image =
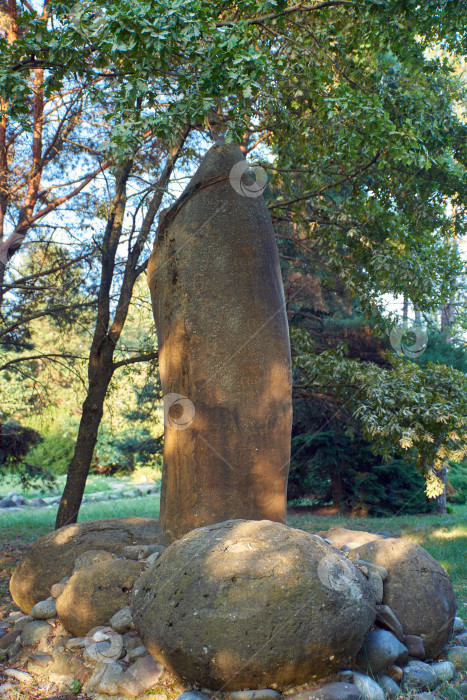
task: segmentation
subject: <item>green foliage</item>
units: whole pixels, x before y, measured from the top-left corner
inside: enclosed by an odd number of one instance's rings
[[[450,463],[448,471],[447,482],[447,499],[450,503],[463,504],[467,502],[467,462],[464,461],[460,463]]]
[[[375,454],[380,454],[388,463],[395,455],[405,458],[412,449],[415,453],[417,470],[426,477],[426,493],[430,499],[442,493],[443,487],[436,472],[451,461],[458,462],[463,460],[467,452],[467,378],[463,373],[445,366],[428,363],[424,368],[390,353],[392,366],[388,368],[347,358],[342,347],[335,351],[327,351],[317,354],[315,346],[306,332],[292,327],[291,334],[294,350],[294,367],[309,392],[325,392],[330,400],[349,421],[347,433],[350,437],[357,426],[365,440],[370,443]]]
[[[400,512],[409,513],[420,513],[429,512],[432,508],[424,494],[424,479],[416,470],[413,463],[397,459],[385,464],[372,453],[371,446],[360,439],[351,439],[338,429],[312,433],[301,433],[292,439],[292,460],[290,473],[288,494],[291,499],[305,498],[315,506],[337,505],[341,511],[374,516],[382,516]]]
[[[75,679],[71,682],[70,686],[70,690],[74,693],[77,694],[81,691],[83,684],[82,682],[76,679]]]
[[[26,461],[26,457],[33,446],[37,445],[42,439],[38,432],[15,421],[8,421],[0,425],[0,474],[4,475],[8,474],[12,475],[18,479],[24,487],[28,487],[34,482],[41,481],[52,487],[53,483],[53,475],[47,470]]]
[[[75,419],[68,422],[56,422],[46,425],[41,432],[42,438],[42,442],[33,449],[30,456],[30,461],[35,465],[43,468],[55,474],[60,475],[66,474],[69,463],[73,455],[76,437],[77,426]]]

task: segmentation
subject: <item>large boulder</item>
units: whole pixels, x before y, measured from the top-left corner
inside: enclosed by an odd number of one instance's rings
[[[444,569],[428,552],[418,545],[404,539],[388,538],[370,542],[352,550],[351,556],[383,566],[388,570],[388,576],[384,583],[383,603],[390,607],[401,624],[405,635],[416,635],[422,638],[427,656],[433,658],[439,654],[451,635],[456,608],[455,597],[450,577]]]
[[[36,603],[49,597],[51,586],[63,578],[72,574],[77,556],[89,550],[104,550],[118,554],[122,554],[124,546],[136,544],[151,544],[157,539],[158,520],[134,517],[125,517],[83,522],[63,527],[39,538],[30,546],[20,564],[14,571],[10,581],[10,590],[13,600],[27,614]]]
[[[375,540],[385,539],[380,535],[364,531],[357,531],[339,527],[335,527],[325,531],[320,531],[315,533],[323,538],[332,540],[335,545],[340,548],[345,545],[352,549]]]
[[[194,530],[168,547],[160,557],[136,582],[131,599],[131,607],[134,623],[148,651],[165,666],[191,683],[211,688],[228,690],[263,688],[275,683],[283,687],[323,678],[348,663],[360,649],[376,614],[374,597],[366,579],[343,554],[317,536],[270,521],[231,520]]]
[[[81,569],[72,575],[65,588],[56,601],[57,614],[66,629],[76,637],[84,637],[92,628],[108,623],[115,613],[125,606],[130,592],[145,563],[121,559],[98,562],[87,569]]]

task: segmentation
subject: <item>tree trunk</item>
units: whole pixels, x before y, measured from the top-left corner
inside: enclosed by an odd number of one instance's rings
[[[447,469],[448,468],[444,467],[438,472],[438,475],[443,484],[444,488],[443,493],[435,499],[436,501],[436,510],[438,514],[446,514],[447,495],[446,491]]]
[[[102,246],[102,260],[101,279],[99,291],[97,316],[88,365],[88,391],[83,407],[75,450],[68,472],[66,483],[57,514],[56,528],[76,522],[96,442],[106,394],[114,370],[113,359],[114,350],[121,333],[126,314],[118,329],[110,328],[110,292],[114,275],[116,254],[121,235],[126,203],[126,187],[133,163],[128,161],[117,175],[116,189],[107,223]]]
[[[103,413],[104,403],[107,391],[113,372],[113,349],[109,347],[100,356],[92,355],[90,359],[90,366],[93,366],[93,375],[83,407],[74,454],[69,467],[65,488],[59,506],[56,522],[56,529],[63,526],[76,522],[82,500],[87,478],[92,461],[93,453],[97,440],[98,430]]]
[[[341,474],[339,470],[332,470],[330,474],[331,484],[331,493],[333,505],[339,506],[339,512],[344,512],[345,510],[344,498]]]

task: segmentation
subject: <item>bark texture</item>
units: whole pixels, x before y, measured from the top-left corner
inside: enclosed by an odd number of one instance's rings
[[[292,411],[290,349],[284,296],[274,232],[263,198],[243,196],[235,191],[229,178],[232,167],[245,158],[237,146],[216,144],[210,150],[179,200],[161,215],[155,246],[148,265],[148,278],[159,345],[159,362],[166,417],[160,522],[160,542],[169,543],[194,528],[236,518],[285,522],[287,481],[289,466]]]

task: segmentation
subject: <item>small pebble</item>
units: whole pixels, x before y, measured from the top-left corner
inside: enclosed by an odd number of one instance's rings
[[[463,619],[458,616],[457,615],[454,619],[453,628],[453,634],[457,634],[463,632],[465,628],[465,625]]]
[[[251,690],[235,691],[230,693],[230,700],[278,700],[282,696],[278,691],[271,689],[265,688],[267,689],[255,689]]]
[[[45,620],[33,620],[26,625],[21,634],[21,642],[25,645],[33,644],[37,642],[48,634],[52,629],[51,625]]]
[[[74,651],[85,647],[89,642],[89,638],[83,637],[81,638],[72,638],[65,641],[65,647],[71,651]]]
[[[30,654],[27,660],[34,665],[43,668],[45,668],[53,661],[53,657],[49,654],[44,652],[37,651],[37,652]]]
[[[129,607],[124,607],[112,616],[110,620],[110,624],[113,629],[117,632],[122,634],[126,632],[131,629],[135,629],[132,616],[131,611]]]
[[[461,646],[456,646],[448,649],[447,656],[449,661],[453,663],[456,670],[467,670],[467,647]]]
[[[464,632],[460,634],[455,636],[455,641],[462,646],[467,646],[467,632]]]
[[[8,668],[3,671],[3,674],[7,676],[15,679],[22,683],[27,684],[32,683],[34,679],[32,675],[24,671],[12,668]]]
[[[42,620],[46,620],[51,618],[56,617],[57,612],[54,598],[52,597],[47,599],[39,602],[34,605],[30,612],[31,617],[35,619]]]
[[[150,566],[156,562],[160,556],[160,554],[159,552],[155,552],[149,556],[148,557],[146,560],[146,567]]]
[[[389,676],[381,673],[378,677],[378,681],[384,692],[386,696],[394,696],[400,693],[400,689],[398,684]]]
[[[454,675],[455,671],[454,664],[449,661],[443,661],[431,664],[431,669],[435,672],[436,676],[439,681],[448,681],[452,679]]]
[[[57,584],[53,584],[50,590],[51,596],[55,599],[57,599],[61,594],[64,590],[66,585],[65,583],[55,583]]]
[[[353,684],[357,687],[361,694],[362,700],[385,700],[385,696],[384,692],[377,682],[368,676],[360,673],[355,672],[353,676]]]
[[[148,652],[145,646],[141,645],[133,649],[128,652],[128,660],[132,662],[148,654]]]

